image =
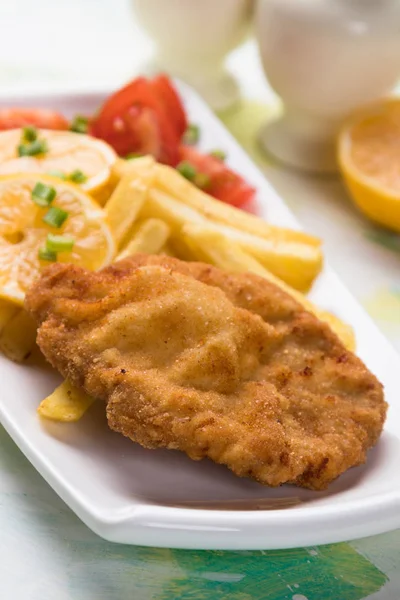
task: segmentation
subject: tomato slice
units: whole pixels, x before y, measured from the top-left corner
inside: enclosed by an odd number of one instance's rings
[[[179,148],[176,142],[176,138],[165,128],[159,115],[151,109],[145,108],[140,108],[137,115],[133,115],[128,112],[129,117],[125,121],[131,129],[136,140],[135,145],[140,149],[140,153],[145,154],[150,154],[157,158],[161,162],[175,166],[179,161]]]
[[[92,128],[97,130],[101,133],[106,133],[110,130],[115,130],[113,120],[118,117],[122,117],[132,106],[146,106],[152,103],[152,97],[149,91],[148,81],[143,77],[139,77],[128,84],[113,94],[106,100],[97,116],[94,117],[91,124]]]
[[[171,165],[176,165],[179,160],[179,141],[182,134],[182,129],[186,127],[186,117],[180,113],[181,104],[177,95],[167,78],[164,76],[152,82],[142,77],[136,79],[112,95],[105,103],[99,113],[92,121],[90,127],[90,133],[108,142],[120,155],[124,156],[132,152],[147,153],[151,147],[153,156],[159,161]]]
[[[256,190],[250,185],[238,174],[227,167],[223,161],[215,157],[205,154],[199,152],[190,146],[181,145],[180,150],[180,159],[191,163],[199,173],[205,174],[209,177],[210,181],[209,185],[205,191],[216,198],[226,203],[239,207],[250,203],[254,199]]]
[[[169,78],[166,75],[162,74],[154,78],[151,84],[151,86],[156,95],[161,98],[168,116],[173,122],[176,131],[180,140],[188,126],[188,122],[183,104],[175,88],[172,84]]]
[[[120,156],[126,156],[132,153],[151,154],[159,161],[169,165],[176,165],[179,160],[179,148],[176,136],[165,123],[163,116],[149,108],[137,106],[131,106],[124,115],[113,117],[113,126],[107,130],[97,128],[95,122],[90,129],[91,134],[101,138],[108,142]]]
[[[60,113],[52,110],[44,109],[11,107],[9,108],[0,109],[0,130],[4,130],[18,128],[30,125],[39,128],[57,130],[66,130],[69,126],[67,119]]]

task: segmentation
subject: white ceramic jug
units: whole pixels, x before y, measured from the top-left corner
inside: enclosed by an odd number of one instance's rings
[[[308,171],[327,172],[336,170],[335,149],[334,143],[338,128],[344,117],[358,106],[373,101],[391,90],[400,75],[400,0],[258,0],[256,15],[256,30],[264,69],[271,86],[282,98],[284,105],[282,118],[265,127],[261,135],[261,141],[267,150],[285,163]]]
[[[192,84],[214,109],[224,108],[232,103],[238,96],[238,88],[234,79],[225,69],[224,63],[227,53],[242,42],[248,30],[252,15],[253,0],[131,0],[136,15],[140,23],[156,44],[152,70],[164,70]]]

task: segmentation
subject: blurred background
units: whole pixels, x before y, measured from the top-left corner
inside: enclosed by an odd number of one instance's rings
[[[152,43],[138,22],[130,0],[73,0],[55,2],[51,0],[14,0],[10,2],[0,2],[0,21],[2,25],[2,34],[0,38],[0,95],[28,90],[46,91],[50,88],[64,90],[69,87],[75,91],[113,89],[137,73],[150,57],[152,52]],[[236,75],[240,75],[239,86],[246,95],[268,99],[271,95],[266,86],[255,42],[251,39],[228,57],[228,68]],[[251,69],[246,68],[251,63]]]

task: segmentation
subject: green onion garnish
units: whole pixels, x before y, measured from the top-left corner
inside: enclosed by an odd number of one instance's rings
[[[88,129],[88,118],[85,117],[81,115],[76,115],[72,121],[70,126],[70,130],[74,132],[83,134],[87,133]]]
[[[194,124],[189,124],[188,127],[183,136],[183,143],[190,145],[194,145],[199,141],[200,137],[200,129],[198,125]]]
[[[39,259],[45,261],[54,262],[57,260],[57,256],[56,252],[48,250],[47,248],[43,248],[39,249],[38,254]]]
[[[60,252],[69,252],[72,250],[75,241],[73,237],[66,235],[60,235],[48,234],[46,241],[46,249],[51,252],[57,253]]]
[[[51,227],[60,228],[68,217],[69,213],[59,207],[53,206],[47,212],[43,218],[43,221]]]
[[[51,176],[56,177],[60,179],[66,180],[66,178],[67,178],[65,173],[59,170],[55,169],[53,170],[49,170],[46,174]]]
[[[56,195],[56,190],[51,186],[46,185],[38,181],[35,185],[31,193],[31,196],[34,203],[41,207],[48,207],[53,201]]]
[[[19,156],[33,156],[47,152],[48,148],[45,140],[40,140],[36,139],[36,140],[29,143],[20,144],[17,149]]]
[[[204,190],[210,187],[211,181],[210,176],[204,173],[196,173],[195,178],[194,176],[193,182],[197,187]]]
[[[191,181],[195,178],[197,172],[194,166],[188,161],[183,161],[178,164],[176,168],[181,175],[187,179]]]
[[[227,156],[225,152],[221,150],[217,149],[210,152],[209,155],[222,161],[224,161],[225,160]]]
[[[81,170],[77,169],[70,174],[68,178],[72,181],[76,183],[84,183],[87,179],[87,177]]]
[[[27,126],[23,128],[22,133],[22,137],[24,142],[33,142],[37,140],[37,130],[35,127],[31,126]]]

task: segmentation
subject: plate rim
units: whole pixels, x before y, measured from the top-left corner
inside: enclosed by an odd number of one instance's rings
[[[0,404],[0,420],[8,433],[35,468],[56,492],[87,526],[103,538],[116,542],[174,548],[199,549],[239,550],[280,549],[340,542],[385,532],[400,527],[400,489],[384,493],[329,506],[292,508],[250,511],[240,510],[212,510],[153,505],[136,505],[124,514],[107,516],[93,509],[75,490],[71,490],[67,482],[28,440],[24,439],[22,430],[17,428]],[[207,105],[189,85],[177,82],[184,96],[192,97],[216,128],[222,129],[227,140],[243,157],[254,173],[275,196],[279,196],[260,169]],[[58,91],[48,94],[31,92],[23,96],[19,92],[0,98],[0,106],[6,102],[33,103],[46,99],[56,102],[105,96],[109,90],[86,92]],[[391,345],[333,270],[327,265],[325,269],[341,289],[341,293],[346,293],[359,308],[363,316],[384,342],[390,355],[390,361],[397,361],[400,367],[399,357]],[[299,523],[298,510],[301,514],[300,521],[307,521],[310,530],[293,536],[297,542],[292,544],[279,528],[284,523],[292,531],[305,526]],[[347,513],[353,513],[353,522],[345,527]],[[128,538],[133,539],[132,532],[136,534],[135,541],[127,541],[125,528],[129,530]],[[177,544],[171,544],[171,531],[176,536]],[[293,213],[288,209],[297,227],[301,228]],[[151,523],[158,521],[158,528],[154,527],[151,534]],[[244,530],[259,529],[250,535]],[[195,520],[196,524],[191,528],[187,522]],[[272,540],[266,542],[265,537],[272,534]],[[370,524],[365,533],[365,520]],[[326,518],[332,527],[326,528]],[[266,519],[268,513],[274,518]],[[338,519],[343,524],[338,528]],[[381,518],[376,520],[379,510]],[[280,202],[287,205],[281,197]],[[355,508],[357,513],[354,519]]]

